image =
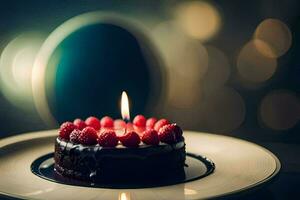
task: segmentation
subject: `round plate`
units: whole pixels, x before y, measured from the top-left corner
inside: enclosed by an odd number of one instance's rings
[[[35,159],[54,150],[54,139],[57,135],[57,130],[51,130],[20,135],[4,139],[0,141],[0,193],[8,196],[29,199],[53,199],[57,200],[62,199],[119,199],[123,200],[140,199],[198,199],[220,197],[250,189],[266,182],[273,178],[280,171],[280,162],[272,153],[264,148],[252,143],[242,140],[230,137],[189,131],[184,131],[186,142],[187,151],[191,153],[203,155],[209,158],[215,163],[216,167],[215,171],[210,175],[201,179],[193,181],[169,186],[138,189],[117,189],[97,188],[74,186],[56,183],[46,180],[35,175],[31,171],[30,166]]]

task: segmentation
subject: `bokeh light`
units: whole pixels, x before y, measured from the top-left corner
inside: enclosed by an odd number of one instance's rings
[[[267,57],[262,54],[257,50],[256,46],[264,47],[264,49],[268,49],[267,43],[263,41],[255,39],[245,44],[245,45],[241,50],[238,56],[237,61],[237,69],[239,74],[241,78],[251,82],[258,83],[263,82],[271,78],[275,72],[277,67],[277,60],[274,58]]]
[[[245,104],[243,99],[238,92],[231,88],[227,87],[221,87],[211,91],[205,95],[203,103],[203,111],[202,115],[204,115],[204,121],[206,128],[210,131],[220,133],[228,133],[236,129],[241,125],[245,118],[246,111]]]
[[[208,53],[208,68],[207,72],[204,77],[203,82],[204,86],[207,88],[212,88],[224,85],[227,81],[229,79],[230,73],[230,68],[229,61],[225,54],[219,49],[213,46],[207,45],[206,44],[206,48]]]
[[[218,10],[211,4],[205,1],[188,1],[183,3],[179,4],[175,10],[175,15],[176,21],[186,34],[194,38],[202,40],[207,40],[213,37],[217,33],[220,28],[221,24],[221,18]]]
[[[32,33],[25,33],[20,35],[11,41],[4,49],[1,55],[0,62],[1,91],[9,102],[18,107],[22,109],[28,110],[33,108],[32,92],[31,83],[31,75],[34,61],[36,56],[43,41],[44,37],[41,33]]]
[[[293,127],[299,122],[300,118],[300,103],[299,98],[290,91],[282,90],[275,90],[266,95],[263,99],[259,108],[259,117],[265,126],[275,130],[285,130]]]
[[[292,42],[292,35],[290,30],[287,25],[283,22],[277,19],[266,19],[259,24],[254,34],[254,38],[265,42],[270,47],[266,48],[266,45],[262,45],[262,43],[255,43],[258,50],[264,55],[268,57],[275,58],[277,58],[281,56],[287,52],[291,46]]]
[[[157,26],[153,31],[153,38],[159,49],[165,62],[167,70],[167,102],[168,104],[177,108],[189,108],[194,106],[198,103],[201,93],[199,88],[200,82],[207,70],[208,64],[208,56],[206,48],[198,41],[187,36],[178,28],[174,22],[168,21],[169,22],[164,22]]]

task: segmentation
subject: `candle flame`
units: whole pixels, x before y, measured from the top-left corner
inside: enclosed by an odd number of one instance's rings
[[[127,93],[124,91],[122,92],[121,101],[121,114],[124,121],[129,121],[130,119],[129,104]]]

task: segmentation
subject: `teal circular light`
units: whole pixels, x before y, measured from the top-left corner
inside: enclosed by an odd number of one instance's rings
[[[162,76],[159,59],[151,43],[147,38],[142,30],[133,23],[129,23],[125,20],[113,14],[103,14],[98,12],[81,15],[66,22],[56,29],[46,40],[39,53],[34,66],[32,83],[35,103],[38,110],[45,122],[52,124],[73,119],[79,117],[84,118],[90,115],[102,116],[109,115],[120,118],[120,110],[119,103],[122,91],[126,90],[131,100],[132,114],[144,113],[149,105],[152,106],[159,101],[159,97],[163,89],[161,85],[162,81]]]

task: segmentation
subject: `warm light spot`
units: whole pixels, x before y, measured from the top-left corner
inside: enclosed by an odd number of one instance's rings
[[[211,46],[206,46],[206,47],[208,54],[208,70],[204,77],[203,84],[206,88],[213,88],[217,86],[221,86],[226,83],[226,82],[229,78],[230,74],[230,68],[228,59],[224,53],[220,50],[215,47]]]
[[[33,109],[34,105],[32,99],[31,76],[33,66],[35,58],[41,45],[43,41],[43,35],[36,33],[26,33],[22,34],[10,42],[4,49],[1,55],[0,60],[0,72],[1,90],[8,101],[9,101],[16,106],[23,109]]]
[[[245,104],[243,99],[238,92],[231,88],[227,87],[220,87],[220,88],[210,91],[205,94],[203,105],[204,109],[203,113],[204,117],[204,122],[203,126],[205,126],[210,131],[220,133],[227,133],[237,128],[241,125],[244,120],[246,112]]]
[[[238,56],[237,61],[237,68],[238,72],[242,79],[244,79],[251,82],[257,83],[265,81],[271,78],[275,72],[276,70],[277,65],[277,61],[276,59],[267,57],[263,55],[257,50],[256,46],[265,46],[265,49],[267,44],[260,40],[253,40],[249,42],[241,49],[241,50]]]
[[[269,47],[270,48],[265,48],[265,46],[261,45],[260,44],[256,46],[259,51],[264,55],[268,57],[275,58],[277,58],[281,56],[287,52],[291,46],[292,42],[292,35],[290,30],[286,24],[281,21],[277,19],[267,19],[260,23],[256,29],[254,36],[255,39],[258,39],[264,41]]]
[[[188,1],[190,2],[185,2],[181,4],[175,9],[175,13],[176,21],[185,32],[188,35],[197,39],[204,40],[208,40],[216,34],[220,28],[221,24],[221,20],[220,15],[217,9],[212,5],[206,2],[200,1]]]
[[[260,118],[265,125],[270,128],[276,130],[283,130],[291,128],[299,122],[300,118],[300,103],[299,98],[289,91],[280,90],[278,91],[274,91],[266,95],[263,99],[260,106],[259,110],[259,114]]]
[[[199,193],[197,191],[192,189],[184,188],[184,194],[187,195],[195,195]]]
[[[262,55],[270,58],[274,58],[274,59],[276,58],[274,50],[269,44],[262,40],[258,39],[254,40],[253,41],[254,46],[258,51],[258,52],[262,54]]]
[[[130,200],[131,199],[130,194],[131,193],[126,192],[123,192],[119,193],[119,198],[117,199],[122,200]]]
[[[127,94],[124,90],[122,93],[121,100],[121,113],[123,120],[128,121],[130,120],[129,102]]]

